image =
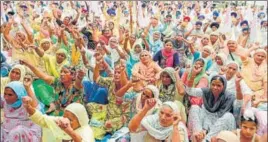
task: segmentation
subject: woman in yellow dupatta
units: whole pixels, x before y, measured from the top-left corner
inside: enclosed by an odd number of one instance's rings
[[[68,57],[67,51],[65,49],[61,49],[63,48],[57,50],[56,55],[50,55],[46,53],[45,53],[37,47],[33,47],[38,55],[43,59],[45,66],[46,72],[50,75],[54,76],[56,78],[60,77],[60,72],[61,68],[65,65],[69,65],[69,63],[67,59]]]
[[[44,128],[48,128],[53,134],[55,138],[55,142],[61,142],[65,140],[69,141],[72,140],[75,142],[95,142],[92,130],[88,124],[89,120],[87,113],[87,112],[84,106],[78,103],[73,103],[67,106],[65,109],[63,117],[57,117],[44,115],[39,111],[35,109],[31,106],[31,98],[27,97],[24,97],[23,100],[24,107],[25,107],[30,116],[29,118],[35,123],[39,125]]]
[[[245,56],[241,56],[242,64],[242,70],[241,74],[243,77],[246,83],[253,92],[256,97],[267,98],[267,61],[266,63],[267,54],[265,50],[263,49],[258,49],[254,52],[253,57],[254,58],[250,58]]]

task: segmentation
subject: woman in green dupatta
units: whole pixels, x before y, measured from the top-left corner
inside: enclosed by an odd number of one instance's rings
[[[206,74],[206,65],[204,59],[200,59],[202,58],[196,60],[191,70],[191,72],[187,71],[183,74],[182,78],[182,82],[189,87],[197,88],[208,87],[208,82],[209,84],[208,77]],[[189,96],[190,105],[197,105],[201,106],[203,104],[202,97],[195,97]],[[199,69],[199,73],[195,75],[192,74],[193,67],[194,68]],[[190,78],[194,78],[193,81],[192,83],[191,81],[192,79]],[[187,104],[189,103],[185,103]],[[187,106],[189,105],[185,105]]]
[[[73,68],[68,66],[63,66],[60,72],[61,77],[60,78],[56,78],[52,76],[48,75],[41,71],[37,68],[29,63],[25,61],[21,61],[21,63],[28,67],[36,76],[45,81],[45,82],[53,87],[55,91],[55,95],[53,96],[45,96],[49,98],[46,98],[51,100],[49,110],[46,112],[56,116],[62,116],[65,108],[70,104],[74,102],[80,103],[83,104],[83,89],[82,80],[85,74],[82,70],[77,71]],[[50,98],[48,97],[52,97],[52,99]],[[45,94],[47,93],[42,93]]]

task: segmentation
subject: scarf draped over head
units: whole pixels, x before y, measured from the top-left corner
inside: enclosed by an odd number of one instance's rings
[[[211,55],[214,51],[214,50],[212,46],[207,45],[202,48],[204,49],[208,49]]]
[[[138,46],[140,46],[142,50],[142,44],[141,43],[136,41],[134,44],[132,49],[131,50],[132,55],[131,53],[132,59],[136,60],[134,61],[139,61],[139,59],[141,52],[140,53],[136,53],[135,51],[135,47]]]
[[[166,140],[171,134],[173,130],[173,125],[166,127],[161,126],[159,118],[159,114],[157,112],[156,114],[148,116],[147,116],[143,119],[141,123],[144,128],[145,126],[145,128],[151,136],[158,140]],[[165,106],[171,107],[173,115],[175,113],[179,113],[179,110],[177,106],[174,102],[169,101],[164,103],[163,103],[162,107]]]
[[[267,52],[263,49],[259,49],[255,50],[255,51],[253,55],[255,55],[257,53],[264,53],[265,55],[265,59],[267,56]]]
[[[42,44],[46,42],[49,42],[51,47],[51,42],[50,44],[51,40],[48,38],[44,38],[46,39],[42,39],[40,42],[39,46],[40,48]]]
[[[157,87],[153,85],[147,85],[145,88],[145,89],[149,89],[152,93],[157,102],[157,103],[151,110],[147,112],[147,115],[149,115],[153,113],[156,109],[159,109],[162,103],[161,102],[158,98],[159,98],[159,91]],[[142,110],[142,106],[141,99],[142,93],[139,93],[137,97],[136,104],[136,108],[137,112],[140,112]]]
[[[215,103],[213,92],[212,94],[211,88],[202,88],[203,95],[203,99],[204,105],[206,109],[207,110],[212,113],[217,113],[219,117],[221,117],[227,112],[231,111],[232,109],[233,104],[235,99],[234,96],[236,96],[232,94],[226,90],[227,85],[227,81],[223,76],[217,75],[213,77],[212,78],[210,82],[215,81],[213,80],[218,80],[222,82],[223,84],[223,89],[219,96],[218,100]]]
[[[21,70],[20,71],[20,77],[19,81],[22,82],[23,82],[24,77],[26,73],[26,69],[24,65],[17,64],[13,66],[9,73],[9,83],[11,81],[10,78],[10,77],[12,70],[17,69]]]
[[[223,64],[223,66],[226,65],[227,57],[224,53],[219,53],[215,56],[218,57],[221,59],[221,60]]]
[[[22,82],[18,81],[13,81],[9,83],[8,83],[6,87],[6,88],[10,88],[14,91],[17,96],[17,98],[16,102],[15,102],[9,106],[12,106],[10,107],[16,108],[20,107],[22,104],[22,98],[25,96],[27,96],[27,93],[25,88]]]
[[[198,74],[197,75],[194,80],[193,87],[197,86],[199,82],[203,77],[207,78],[206,71],[206,64],[204,60],[205,59],[199,58],[201,59],[196,60],[194,64],[198,61],[203,60],[204,65],[202,71]],[[192,74],[191,72],[190,72],[188,76],[188,80],[191,78]],[[192,70],[193,70],[194,66],[193,64],[191,71]]]
[[[80,126],[81,127],[88,126],[89,119],[87,113],[87,112],[84,106],[78,103],[73,103],[69,105],[68,105],[65,110],[69,111],[74,114],[77,118],[79,122]]]
[[[66,50],[62,48],[58,49],[58,51],[57,49],[56,54],[62,53],[60,54],[64,54],[66,58],[65,59],[61,64],[67,64],[65,63],[69,60],[67,60],[68,58],[68,54]]]
[[[140,54],[140,58],[139,56],[140,59],[142,54],[143,56],[144,54],[149,56],[151,59],[152,57],[149,51],[145,50],[142,50]]]
[[[171,79],[172,81],[171,83],[167,88],[161,83],[159,88],[160,92],[160,97],[159,95],[160,100],[164,102],[167,101],[173,101],[175,100],[176,92],[176,87],[175,82],[176,84],[176,78],[174,72],[175,74],[175,69],[171,67],[166,67],[166,69],[165,67],[161,73],[162,76],[163,73],[167,73]]]
[[[88,140],[93,137],[88,135],[90,134],[88,133],[92,132],[88,124],[89,120],[87,113],[87,112],[84,106],[78,103],[72,103],[64,109],[70,112],[75,115],[78,120],[80,127],[74,130],[77,133],[81,136],[83,140]],[[57,125],[55,121],[60,118],[58,117],[52,119],[48,118],[49,119],[45,119],[47,125],[53,134],[56,138],[56,139],[63,140],[71,140],[72,138]]]

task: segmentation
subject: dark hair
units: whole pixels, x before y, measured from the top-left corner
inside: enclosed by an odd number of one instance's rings
[[[204,65],[205,63],[204,59],[200,58],[196,60],[195,63],[198,61],[202,62]]]
[[[250,117],[248,120],[244,118],[243,114],[241,117],[241,125],[244,121],[248,121],[256,123],[256,125],[258,125],[258,121],[255,115],[254,116],[255,120],[252,120]]]
[[[225,85],[224,82],[223,77],[219,76],[213,76],[211,80],[211,82],[215,80],[220,80],[221,81],[223,85]]]
[[[171,19],[172,17],[173,16],[169,14],[165,16],[167,17],[166,18],[170,17]]]
[[[167,39],[164,41],[164,45],[165,44],[169,42],[171,42],[173,47],[174,45],[173,46],[173,41],[169,39]]]

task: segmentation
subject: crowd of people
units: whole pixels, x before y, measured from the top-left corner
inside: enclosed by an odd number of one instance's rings
[[[1,1],[1,136],[1,142],[99,142],[103,141],[118,142],[185,142],[262,142],[267,141],[267,6],[247,5],[240,6],[230,2],[220,2],[216,4],[210,1],[17,1]]]

